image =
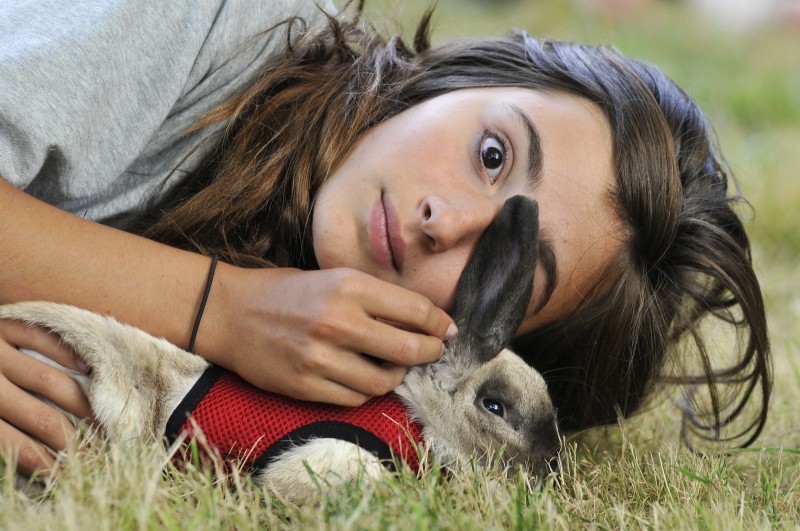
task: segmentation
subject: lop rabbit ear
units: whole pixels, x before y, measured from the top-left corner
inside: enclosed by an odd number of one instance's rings
[[[452,316],[460,331],[455,339],[455,352],[469,352],[480,364],[489,361],[508,345],[523,318],[532,294],[533,278],[538,249],[538,204],[533,200],[524,196],[515,196],[507,200],[501,211],[480,237],[474,255],[467,264],[458,284]]]

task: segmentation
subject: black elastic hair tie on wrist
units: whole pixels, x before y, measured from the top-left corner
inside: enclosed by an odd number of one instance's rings
[[[212,256],[211,262],[201,301],[196,316],[187,350],[190,352],[194,353],[194,348],[197,335],[200,324],[209,295],[219,257],[216,254]]]

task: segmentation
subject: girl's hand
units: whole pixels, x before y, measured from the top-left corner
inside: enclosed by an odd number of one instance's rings
[[[351,269],[333,269],[317,271],[303,271],[291,269],[242,269],[220,264],[211,292],[207,313],[212,318],[201,324],[197,345],[199,354],[218,353],[210,360],[234,371],[257,387],[301,399],[354,406],[391,391],[401,383],[410,366],[434,361],[442,355],[445,336],[455,333],[455,326],[449,316],[422,295]]]
[[[6,457],[14,455],[18,458],[18,470],[27,475],[49,473],[55,464],[54,453],[65,449],[69,441],[74,440],[76,429],[65,415],[36,396],[45,397],[65,410],[81,418],[89,418],[91,414],[89,403],[76,382],[61,371],[20,352],[17,348],[25,348],[39,352],[66,367],[81,371],[85,370],[71,350],[60,342],[57,336],[41,328],[30,326],[14,321],[0,320],[0,449]]]

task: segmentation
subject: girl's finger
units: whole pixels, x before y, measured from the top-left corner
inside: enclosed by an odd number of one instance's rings
[[[417,293],[395,285],[369,277],[372,280],[365,283],[366,292],[362,302],[365,311],[374,318],[396,322],[402,325],[410,327],[419,332],[442,340],[452,337],[458,331],[451,317],[443,310],[434,305],[429,299]]]
[[[308,378],[304,385],[299,385],[296,380],[291,382],[291,386],[281,389],[280,387],[276,388],[276,392],[301,400],[309,400],[343,406],[352,407],[360,406],[372,397],[370,395],[361,393],[349,387],[335,381],[323,378]]]
[[[76,428],[65,415],[43,401],[17,386],[3,376],[0,380],[0,418],[17,429],[40,441],[46,446],[56,451],[64,450],[70,440],[74,440],[76,435]]]
[[[386,361],[392,364],[407,367],[420,364],[433,362],[441,357],[443,350],[443,342],[437,337],[410,331],[396,327],[391,324],[367,317],[351,324],[343,335],[347,339],[342,343],[343,347],[359,353],[363,353]],[[341,325],[347,326],[346,322]]]
[[[77,417],[84,419],[92,416],[91,406],[86,396],[75,380],[57,368],[50,366],[12,348],[0,342],[0,364],[3,373],[8,380],[18,387],[46,398]]]
[[[336,358],[336,363],[324,368],[324,377],[368,397],[380,396],[392,391],[401,384],[408,370],[406,367],[392,364],[379,364],[358,353],[343,351]]]
[[[82,372],[86,372],[87,368],[70,347],[61,341],[60,337],[42,327],[27,324],[19,321],[7,320],[0,320],[0,338],[19,348],[26,348],[40,353],[65,367]]]
[[[0,418],[0,448],[5,458],[16,458],[17,470],[27,476],[49,473],[55,465],[56,461],[49,450],[43,445],[35,441],[25,434]]]

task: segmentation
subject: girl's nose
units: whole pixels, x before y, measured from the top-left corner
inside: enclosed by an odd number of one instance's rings
[[[463,244],[472,245],[488,226],[501,208],[489,201],[452,201],[439,196],[431,195],[424,198],[419,207],[419,217],[423,234],[427,237],[427,243],[433,252],[442,252]]]

